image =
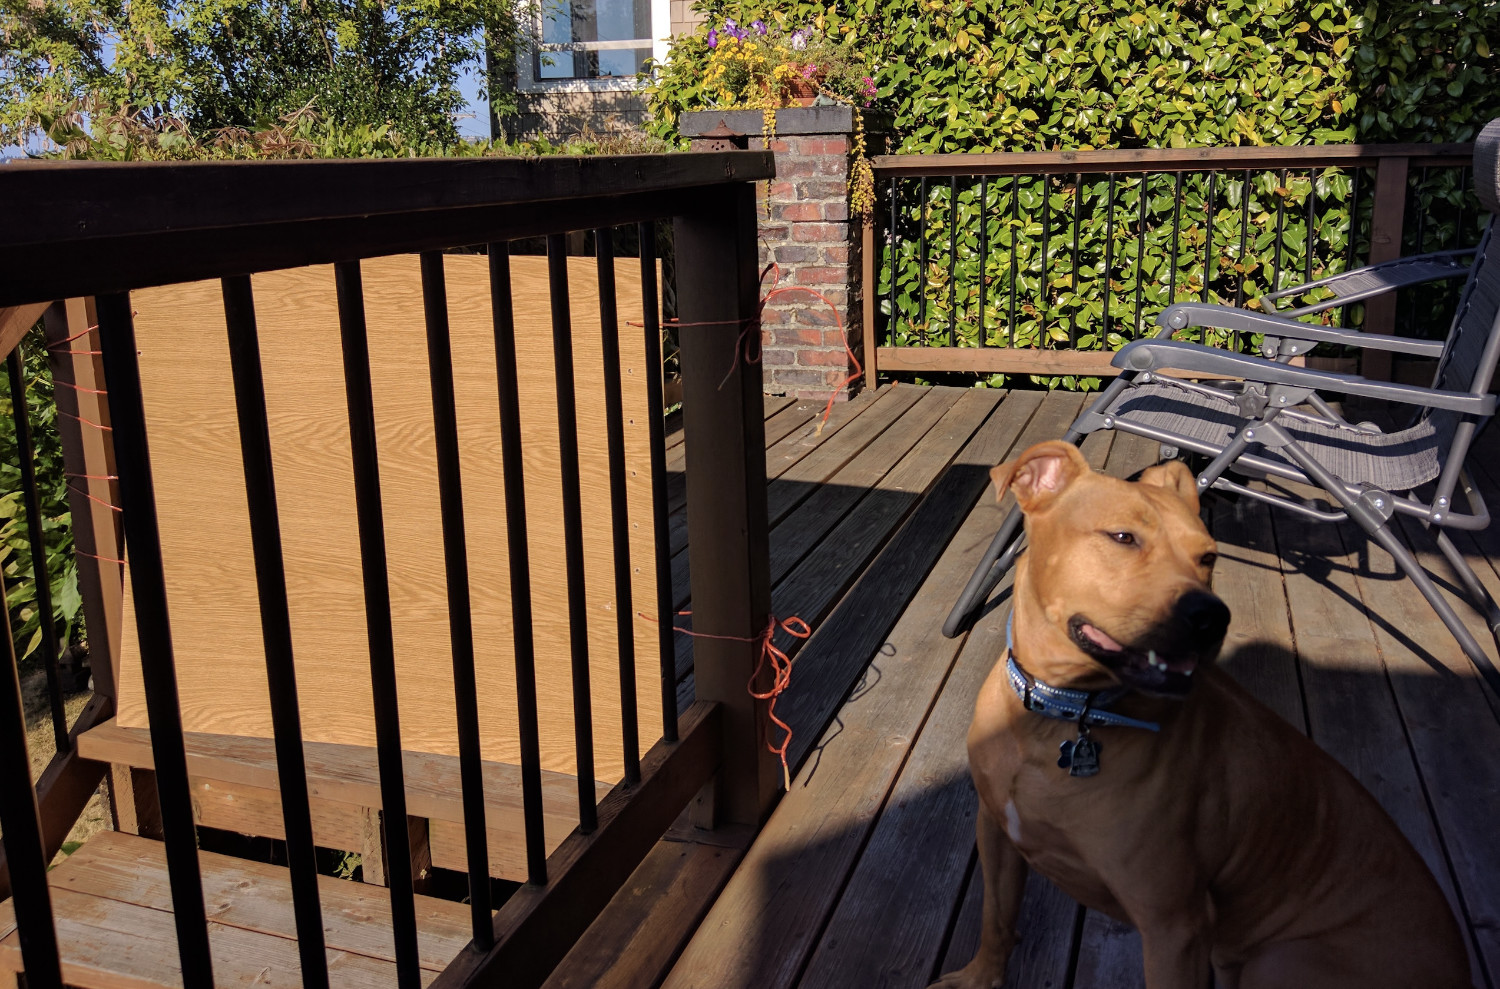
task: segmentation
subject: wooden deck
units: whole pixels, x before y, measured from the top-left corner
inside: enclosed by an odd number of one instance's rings
[[[837,409],[821,435],[812,435],[818,406],[767,400],[774,611],[779,616],[800,615],[817,630],[798,652],[792,685],[777,711],[794,726],[792,785],[663,978],[670,988],[918,987],[970,958],[978,935],[979,891],[973,836],[976,799],[967,773],[964,738],[977,688],[1002,650],[1007,607],[996,607],[962,640],[944,640],[938,628],[1001,517],[987,486],[987,468],[1030,443],[1060,436],[1083,403],[1077,395],[900,387],[864,395]],[[1223,664],[1255,694],[1339,759],[1375,794],[1426,859],[1470,933],[1476,984],[1494,989],[1500,963],[1500,773],[1500,702],[1487,693],[1438,619],[1384,553],[1349,527],[1314,526],[1255,504],[1215,502],[1211,524],[1222,548],[1214,585],[1235,612]],[[1038,876],[1031,877],[1008,987],[1134,987],[1142,984],[1139,940],[1133,931],[1079,907]],[[1155,445],[1130,436],[1090,436],[1083,449],[1095,467],[1126,477],[1156,460]],[[1460,542],[1472,554],[1500,561],[1500,532]],[[1428,562],[1439,555],[1419,527],[1406,526],[1407,537]],[[657,944],[646,984],[659,981],[669,949]],[[677,557],[678,602],[686,602],[685,552]],[[1479,481],[1500,505],[1499,469]],[[1500,593],[1495,566],[1475,568]],[[692,640],[682,639],[682,670],[689,668]],[[1475,635],[1490,638],[1475,615]],[[636,968],[622,951],[619,968]]]

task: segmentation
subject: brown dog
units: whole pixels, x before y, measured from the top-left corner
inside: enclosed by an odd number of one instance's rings
[[[1018,678],[1000,661],[980,692],[967,744],[979,800],[978,839],[985,889],[981,946],[971,964],[934,984],[945,989],[993,989],[1003,982],[1028,864],[1082,903],[1133,925],[1141,932],[1148,989],[1204,989],[1214,983],[1246,989],[1443,988],[1471,986],[1465,944],[1443,894],[1417,853],[1371,796],[1339,764],[1213,666],[1228,624],[1229,610],[1208,590],[1216,546],[1200,520],[1194,478],[1179,462],[1151,468],[1134,484],[1093,473],[1074,445],[1056,441],[1035,445],[991,473],[999,495],[1012,490],[1025,514],[1029,548],[1016,567],[1013,598],[1013,649]],[[1080,730],[1078,711],[1094,726]]]

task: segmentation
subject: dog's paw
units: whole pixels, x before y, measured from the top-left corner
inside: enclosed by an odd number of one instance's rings
[[[997,972],[990,967],[977,964],[977,960],[964,968],[947,974],[930,985],[927,989],[1001,989],[1003,981],[1003,971]]]

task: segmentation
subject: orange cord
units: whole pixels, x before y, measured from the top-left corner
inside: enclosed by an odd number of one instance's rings
[[[774,745],[768,737],[766,744],[768,750],[779,757],[783,769],[784,789],[790,790],[788,751],[793,734],[792,727],[775,714],[776,701],[789,686],[793,661],[788,654],[773,643],[775,633],[779,628],[797,639],[808,639],[812,633],[810,626],[797,615],[779,621],[774,614],[769,616],[765,628],[757,636],[747,637],[697,632],[674,624],[674,630],[694,638],[704,638],[752,643],[758,643],[760,647],[758,659],[747,685],[747,692],[755,699],[768,701],[767,710],[768,719],[785,733],[780,745]],[[755,683],[769,663],[773,673],[771,688],[763,692],[757,691]],[[638,617],[656,624],[657,619],[638,611]],[[691,616],[690,609],[676,613],[682,616]]]

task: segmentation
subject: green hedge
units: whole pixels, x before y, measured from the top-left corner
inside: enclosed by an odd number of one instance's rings
[[[1447,3],[1316,3],[1263,0],[1169,3],[961,0],[846,0],[778,6],[699,0],[709,19],[697,36],[677,42],[652,94],[655,128],[669,137],[682,110],[704,107],[705,95],[694,83],[708,52],[703,35],[726,16],[742,22],[775,16],[791,26],[816,22],[865,53],[879,85],[878,103],[893,112],[898,153],[1470,140],[1485,121],[1500,114],[1500,78],[1487,38],[1500,38],[1500,3],[1459,0]],[[986,309],[978,312],[980,192],[977,183],[959,182],[955,215],[947,181],[930,182],[925,205],[914,183],[902,189],[894,272],[897,345],[956,342],[976,346],[982,331],[988,343],[1112,350],[1151,328],[1151,317],[1174,298],[1248,301],[1267,291],[1279,265],[1282,287],[1336,272],[1367,254],[1370,175],[1366,172],[1357,207],[1352,200],[1353,172],[1333,169],[1296,173],[1260,172],[1251,176],[1247,219],[1243,173],[1218,177],[1210,221],[1206,178],[1188,175],[1175,221],[1173,176],[1154,176],[1143,196],[1139,177],[1117,179],[1114,225],[1106,224],[1107,182],[1099,176],[1023,181],[1015,193],[1009,179],[991,180],[984,195]],[[1413,213],[1405,247],[1415,250],[1420,214],[1424,249],[1474,242],[1478,228],[1477,206],[1452,169],[1413,174]],[[891,314],[891,246],[881,257],[881,311]],[[917,233],[925,226],[929,239],[924,300]],[[1016,322],[1010,328],[1011,248],[1016,261]],[[1074,206],[1079,210],[1079,269],[1072,269]],[[1047,383],[1089,387],[1097,382],[1056,379]]]

